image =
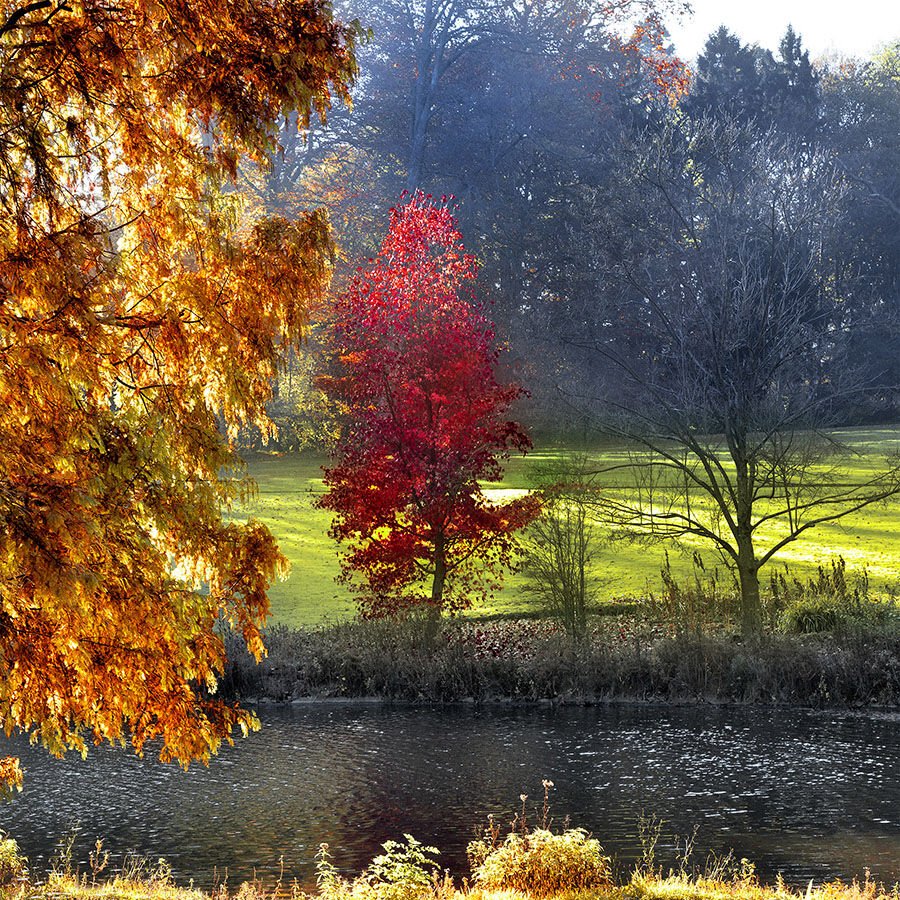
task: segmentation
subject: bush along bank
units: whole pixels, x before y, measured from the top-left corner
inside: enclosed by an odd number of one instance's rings
[[[268,657],[257,665],[231,634],[227,636],[229,664],[220,689],[246,701],[286,702],[306,698],[376,698],[389,701],[439,702],[542,701],[585,703],[621,700],[704,701],[846,707],[900,707],[900,632],[860,628],[822,634],[769,634],[747,642],[727,633],[675,632],[664,626],[638,625],[634,617],[598,618],[587,637],[575,643],[552,620],[446,621],[438,638],[430,645],[424,641],[420,621],[359,621],[304,631],[275,626],[267,632]]]

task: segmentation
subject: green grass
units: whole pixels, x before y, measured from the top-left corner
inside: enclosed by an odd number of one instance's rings
[[[321,467],[327,462],[326,458],[310,454],[278,456],[257,455],[248,460],[249,468],[258,485],[258,495],[246,506],[246,513],[264,522],[276,536],[282,551],[292,564],[286,580],[275,583],[270,592],[274,621],[294,626],[305,626],[345,620],[355,614],[355,606],[346,589],[334,581],[340,572],[337,545],[328,535],[332,513],[315,508],[314,501],[323,492]]]
[[[293,626],[310,626],[351,618],[356,609],[346,589],[334,581],[339,572],[337,545],[327,535],[331,514],[314,508],[314,500],[322,491],[321,467],[328,462],[325,457],[308,454],[278,456],[259,454],[248,459],[250,471],[259,487],[257,496],[242,512],[260,519],[270,527],[293,566],[287,579],[272,586],[271,596],[274,621]],[[900,497],[889,503],[871,506],[839,522],[816,527],[781,552],[771,566],[787,564],[795,574],[806,575],[835,556],[843,556],[850,572],[866,568],[874,587],[896,580],[900,574]],[[649,585],[657,590],[665,549],[663,545],[619,544],[601,556],[598,567],[602,582],[602,600],[642,595]],[[858,453],[847,462],[847,479],[863,478],[886,452],[900,447],[900,427],[843,430],[839,437]],[[529,488],[531,469],[565,453],[561,448],[543,447],[523,458],[510,460],[502,483],[485,486],[493,492]],[[533,607],[519,576],[511,575],[490,606],[472,610],[473,614],[509,614],[529,611]],[[683,555],[669,547],[673,570],[687,574],[690,570],[689,550],[700,549],[708,566],[716,563],[715,553],[699,541],[685,544],[688,552]],[[616,450],[604,450],[592,455],[601,463],[615,457]]]

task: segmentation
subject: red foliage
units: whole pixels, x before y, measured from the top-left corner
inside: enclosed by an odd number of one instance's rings
[[[403,607],[430,603],[441,609],[459,609],[488,594],[504,568],[511,564],[515,546],[514,533],[538,514],[538,500],[525,496],[503,504],[487,503],[477,480],[498,481],[502,474],[501,462],[513,451],[526,452],[531,442],[521,427],[505,417],[510,406],[523,392],[517,384],[501,385],[494,374],[500,351],[495,347],[493,325],[470,300],[476,269],[473,257],[465,252],[455,219],[445,204],[419,194],[391,212],[390,228],[379,253],[336,301],[330,339],[334,373],[321,382],[327,393],[341,404],[347,423],[336,452],[336,464],[324,472],[327,491],[319,505],[337,513],[330,534],[349,546],[342,563],[347,583],[358,573],[365,581],[359,597],[364,615],[387,615]]]

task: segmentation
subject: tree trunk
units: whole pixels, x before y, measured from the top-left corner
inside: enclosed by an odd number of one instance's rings
[[[751,547],[748,551],[742,548],[738,561],[738,569],[741,597],[741,629],[744,637],[749,637],[760,634],[762,627],[762,615],[758,566]]]
[[[431,601],[425,624],[425,640],[428,647],[434,646],[439,630],[443,601],[443,590],[447,572],[446,565],[444,539],[440,533],[435,539],[435,564],[431,595]]]
[[[413,193],[419,188],[424,157],[427,132],[438,74],[439,58],[430,58],[431,43],[435,35],[435,22],[427,13],[416,55],[416,74],[411,101],[410,143],[407,158],[407,173],[406,190]]]
[[[422,167],[424,158],[425,145],[427,133],[427,117],[424,111],[417,113],[413,123],[407,167],[406,189],[411,195],[420,187]]]
[[[735,463],[737,500],[735,514],[737,526],[734,534],[737,548],[737,563],[741,595],[741,631],[745,638],[757,635],[762,631],[761,599],[758,574],[759,564],[754,550],[752,520],[756,466],[751,454],[747,450],[748,438],[747,429],[735,426],[729,434],[728,442],[730,451]]]

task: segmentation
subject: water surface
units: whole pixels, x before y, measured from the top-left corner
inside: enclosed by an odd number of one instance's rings
[[[221,753],[210,765],[185,771],[108,748],[93,750],[86,762],[75,756],[57,761],[19,741],[4,742],[0,754],[20,752],[26,771],[26,790],[10,805],[0,806],[0,827],[15,836],[38,872],[45,869],[55,841],[78,825],[75,856],[83,864],[96,837],[118,856],[129,850],[154,858],[165,857],[179,879],[209,886],[226,872],[232,885],[253,875],[273,878],[283,865],[285,878],[311,883],[318,843],[329,842],[339,868],[355,873],[385,841],[409,833],[442,849],[441,863],[456,874],[466,874],[464,847],[489,813],[505,824],[511,819],[523,792],[533,821],[542,796],[541,779],[552,779],[551,804],[556,826],[566,817],[593,832],[624,869],[640,852],[637,823],[643,812],[663,819],[662,855],[673,857],[676,834],[686,837],[697,827],[696,856],[701,862],[709,851],[749,858],[768,881],[780,871],[791,884],[861,876],[867,867],[884,882],[900,881],[900,717],[721,707],[611,706],[580,708],[454,706],[442,708],[318,703],[261,709],[262,730]]]

